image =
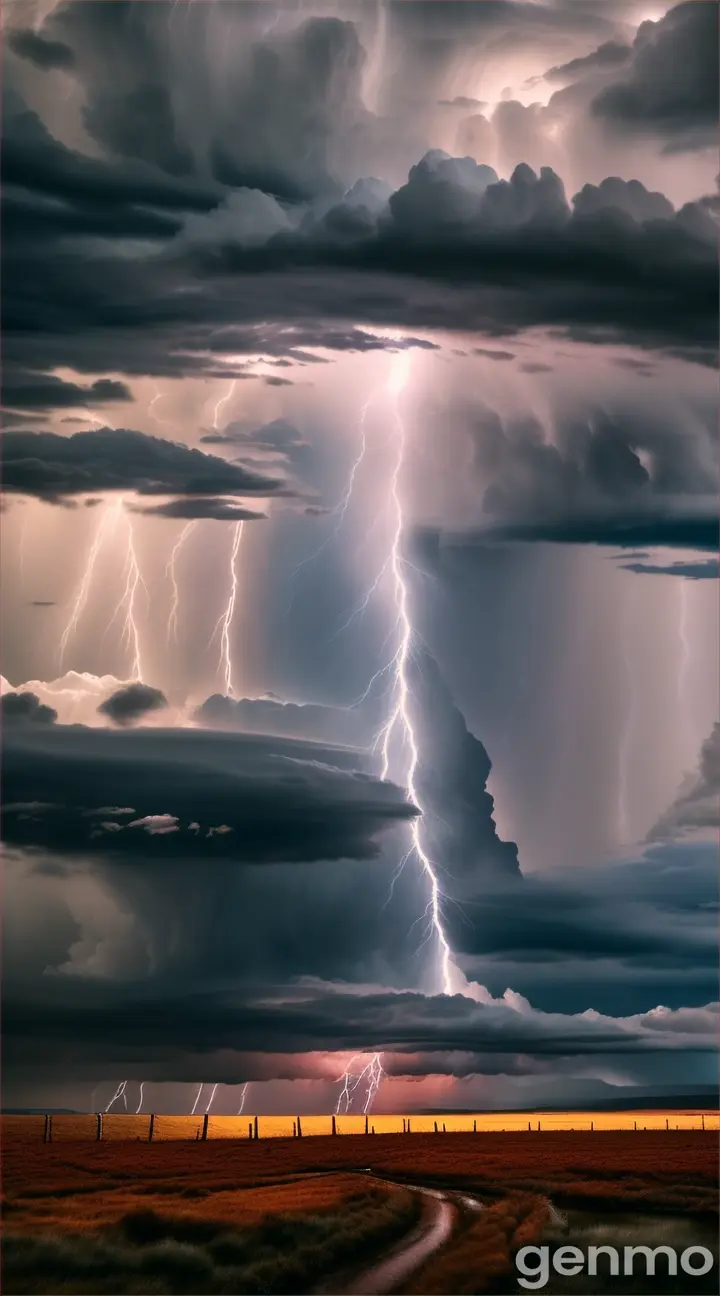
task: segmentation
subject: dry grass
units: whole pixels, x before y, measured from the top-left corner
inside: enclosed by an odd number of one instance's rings
[[[162,1203],[163,1208],[237,1219],[238,1190],[285,1182],[277,1209],[291,1209],[308,1187],[286,1182],[294,1176],[315,1172],[348,1173],[371,1165],[378,1176],[469,1189],[489,1203],[514,1191],[551,1196],[557,1204],[697,1214],[717,1212],[717,1141],[714,1133],[593,1133],[510,1134],[386,1135],[232,1143],[227,1141],[143,1143],[137,1141],[101,1143],[57,1142],[46,1146],[32,1139],[8,1138],[4,1151],[5,1227],[41,1226],[81,1227],[85,1216],[92,1228],[142,1204]],[[329,1193],[328,1206],[336,1189],[329,1180],[316,1181],[313,1194]]]
[[[113,1294],[172,1296],[176,1293],[213,1294],[305,1292],[343,1265],[360,1263],[369,1250],[387,1247],[411,1228],[418,1216],[418,1196],[405,1189],[362,1183],[360,1190],[349,1193],[345,1176],[345,1195],[328,1205],[328,1194],[308,1183],[289,1211],[282,1209],[283,1193],[247,1190],[254,1201],[242,1224],[204,1215],[200,1210],[181,1214],[144,1208],[124,1213],[104,1228],[76,1231],[57,1227],[52,1231],[8,1231],[4,1248],[4,1290],[11,1296],[52,1293],[56,1296],[102,1296]],[[271,1204],[271,1213],[255,1214],[262,1204]],[[235,1201],[240,1208],[243,1192],[237,1192]]]

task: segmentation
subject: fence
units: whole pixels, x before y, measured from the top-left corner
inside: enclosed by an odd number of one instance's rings
[[[250,1141],[260,1139],[383,1134],[431,1134],[580,1132],[707,1131],[720,1129],[720,1118],[716,1112],[632,1112],[624,1113],[517,1113],[429,1116],[344,1115],[314,1116],[229,1116],[206,1114],[195,1116],[173,1116],[154,1114],[101,1113],[85,1115],[2,1116],[3,1137],[13,1132],[44,1141],[151,1141],[228,1139]]]

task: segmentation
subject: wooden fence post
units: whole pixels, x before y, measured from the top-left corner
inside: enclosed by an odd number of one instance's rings
[[[476,1118],[473,1122],[473,1133],[477,1133],[477,1123]]]
[[[103,1117],[102,1113],[98,1113],[96,1117],[97,1124],[96,1127],[96,1141],[101,1141],[103,1132]]]
[[[436,1119],[434,1122],[434,1133],[438,1134],[438,1124]]]
[[[538,1120],[537,1127],[538,1132],[541,1131],[541,1124]]]
[[[705,1125],[704,1114],[702,1114],[701,1117],[701,1127],[704,1132],[705,1129]]]
[[[528,1128],[527,1126],[529,1133],[531,1130],[531,1123],[532,1122],[528,1121]]]
[[[337,1134],[336,1116],[332,1114],[331,1123],[331,1134],[335,1137]]]
[[[407,1123],[407,1133],[410,1134],[411,1132],[411,1122],[410,1118],[408,1118]]]
[[[259,1129],[258,1118],[257,1115],[254,1119],[254,1137],[256,1140],[259,1139]]]
[[[297,1119],[297,1130],[298,1136],[300,1139],[303,1135],[300,1115]]]
[[[369,1118],[366,1114],[365,1119],[365,1129],[364,1131],[366,1135],[369,1133]]]
[[[202,1132],[202,1136],[201,1134],[202,1141],[206,1141],[208,1135],[209,1117],[208,1113],[203,1116]]]
[[[666,1125],[666,1130],[669,1130],[669,1119],[666,1118],[665,1127]]]
[[[633,1128],[636,1133],[637,1130],[637,1120],[634,1120],[634,1124]]]
[[[150,1117],[148,1139],[149,1143],[153,1141],[155,1127],[155,1114],[151,1114]]]
[[[594,1131],[594,1121],[591,1120],[590,1124],[590,1128],[591,1132]]]
[[[402,1125],[402,1130],[403,1134],[406,1133],[406,1123],[405,1118],[403,1118]]]
[[[253,1129],[252,1122],[250,1122],[248,1128],[249,1130],[248,1137],[251,1141],[253,1137]]]
[[[444,1133],[446,1133],[446,1126],[445,1122],[443,1122],[442,1131]]]
[[[52,1117],[46,1113],[45,1118],[43,1140],[44,1143],[48,1143],[52,1141]]]

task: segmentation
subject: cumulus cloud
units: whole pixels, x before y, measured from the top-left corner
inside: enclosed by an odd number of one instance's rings
[[[7,492],[32,495],[52,503],[75,495],[101,491],[134,491],[142,495],[179,495],[191,497],[219,494],[232,495],[271,495],[282,491],[282,481],[260,474],[181,444],[125,429],[103,428],[62,436],[49,432],[10,431],[3,437],[2,464],[4,488]]]
[[[47,725],[55,723],[59,714],[53,708],[42,703],[38,697],[32,692],[15,692],[3,691],[0,701],[0,714],[5,724],[19,723],[26,723]]]
[[[715,146],[717,129],[718,69],[718,8],[711,0],[690,0],[668,11],[658,22],[643,22],[636,35],[627,74],[615,84],[605,87],[593,101],[594,114],[620,130],[652,132],[664,138],[669,151]]]
[[[116,724],[122,726],[130,725],[150,713],[167,708],[168,702],[162,691],[139,682],[135,682],[114,692],[98,706],[98,712],[109,718]]]
[[[652,840],[680,837],[700,829],[716,829],[720,824],[720,723],[716,723],[709,737],[701,748],[699,770],[686,781],[677,798],[655,825],[648,836]]]

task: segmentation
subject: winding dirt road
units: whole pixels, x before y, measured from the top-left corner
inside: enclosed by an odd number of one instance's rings
[[[385,1296],[393,1291],[452,1236],[459,1216],[459,1208],[451,1197],[435,1189],[414,1187],[410,1189],[423,1197],[423,1206],[419,1223],[387,1253],[340,1286],[332,1288],[333,1293],[341,1292],[343,1296]],[[323,1287],[324,1292],[329,1292],[331,1288]]]

